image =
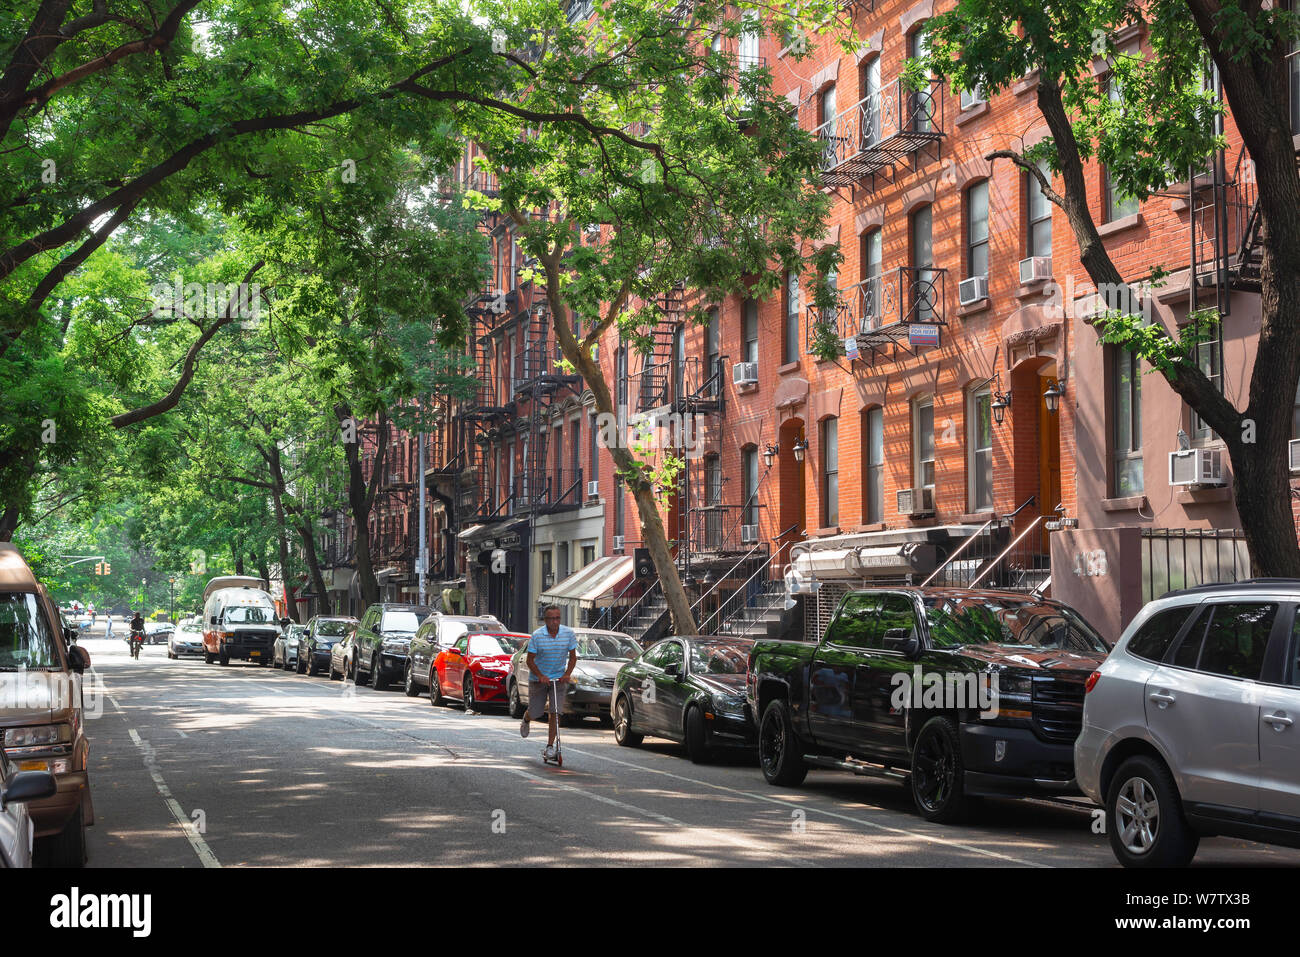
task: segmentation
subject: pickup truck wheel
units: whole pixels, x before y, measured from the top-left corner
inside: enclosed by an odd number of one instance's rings
[[[511,679],[508,690],[509,712],[510,717],[517,720],[522,719],[525,709],[520,698],[517,682]]]
[[[708,735],[702,710],[699,706],[691,706],[687,711],[685,723],[685,743],[688,756],[692,763],[699,764],[704,763],[710,758],[710,750],[708,744]]]
[[[215,659],[215,656],[205,650],[204,653],[204,657],[205,663],[209,665],[214,663]]]
[[[230,661],[229,655],[225,648],[223,647],[219,654],[219,663],[223,666],[228,666]]]
[[[1118,861],[1125,866],[1138,868],[1186,866],[1195,855],[1200,837],[1187,825],[1176,785],[1167,769],[1155,759],[1145,756],[1135,756],[1122,763],[1111,783],[1105,804],[1111,847]]]
[[[914,801],[919,811],[927,820],[938,823],[957,823],[965,819],[970,809],[969,802],[964,793],[964,766],[962,762],[957,731],[951,718],[933,717],[923,726],[914,744],[911,763],[911,788]]]
[[[631,719],[630,706],[626,695],[622,695],[615,701],[613,718],[615,739],[620,746],[633,747],[639,747],[643,740],[643,735],[632,732],[630,723]]]
[[[759,732],[759,760],[765,778],[769,784],[791,787],[799,786],[805,778],[808,770],[801,753],[800,744],[791,721],[787,703],[780,698],[770,702],[763,714]]]
[[[86,840],[83,810],[79,805],[77,810],[59,833],[43,839],[46,843],[46,850],[50,866],[61,868],[82,868],[86,861]]]

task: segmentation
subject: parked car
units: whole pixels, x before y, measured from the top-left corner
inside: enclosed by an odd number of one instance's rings
[[[1108,837],[1117,860],[1129,867],[1183,866],[1193,859],[1202,836],[1222,835],[1300,848],[1300,623],[1296,611],[1300,596],[1300,580],[1260,580],[1175,591],[1147,605],[1125,630],[1111,655],[1088,679],[1082,728],[1073,749],[1079,784],[1087,795],[1105,807]]]
[[[507,705],[506,684],[511,658],[521,642],[527,640],[527,634],[507,633],[469,633],[461,636],[451,647],[439,653],[434,663],[430,697],[432,706],[447,704],[449,699],[460,700],[466,712],[474,712],[489,704]]]
[[[275,641],[273,645],[272,656],[273,667],[279,667],[286,671],[297,670],[299,641],[306,632],[306,625],[290,624],[285,630]]]
[[[57,785],[53,775],[46,771],[17,771],[0,750],[0,868],[26,868],[32,866],[32,853],[34,845],[34,830],[27,807],[28,802],[51,797],[57,793]]]
[[[611,694],[619,668],[642,653],[641,646],[627,635],[619,632],[582,628],[574,628],[577,641],[577,663],[567,689],[561,712],[562,718],[595,716],[609,722]],[[527,641],[512,658],[507,690],[511,718],[522,718],[529,701],[527,654]]]
[[[1106,641],[1077,612],[1062,603],[1021,593],[949,588],[879,588],[851,592],[842,600],[819,643],[756,640],[749,664],[747,705],[759,728],[759,760],[765,778],[773,785],[798,786],[811,765],[909,782],[917,810],[931,821],[957,822],[967,814],[975,797],[1077,794],[1072,747],[1080,729],[1085,681],[1107,655]]]
[[[355,631],[358,620],[350,617],[316,616],[309,621],[303,633],[299,636],[297,654],[297,670],[299,674],[305,674],[311,677],[330,667],[331,653],[336,643]]]
[[[180,623],[169,637],[168,642],[168,657],[175,660],[182,655],[189,655],[204,656],[202,629],[200,624],[192,620]]]
[[[353,665],[354,678],[360,683],[363,673],[373,688],[383,690],[391,678],[405,674],[410,643],[423,620],[432,613],[432,608],[411,604],[379,603],[368,607],[356,631]]]
[[[175,625],[167,622],[152,622],[146,621],[144,625],[146,643],[152,645],[168,643],[170,638],[175,631]]]
[[[410,644],[408,660],[404,675],[404,691],[410,697],[419,696],[421,688],[432,688],[434,683],[432,679],[434,662],[440,652],[452,647],[460,637],[472,633],[506,633],[510,630],[492,615],[458,616],[435,612],[422,622]]]
[[[83,710],[82,675],[90,665],[90,654],[75,645],[76,633],[65,631],[47,591],[37,581],[16,547],[10,543],[0,543],[0,697],[23,706],[0,709],[0,746],[18,771],[45,771],[55,776],[56,794],[31,800],[28,807],[38,842],[43,842],[52,864],[63,867],[82,867],[86,857],[85,828],[94,822],[87,762],[89,749]]]
[[[732,747],[751,748],[755,745],[755,730],[745,711],[745,679],[749,655],[754,642],[749,639],[722,637],[670,637],[657,642],[619,670],[610,696],[616,741],[622,746],[639,746],[646,734],[684,743],[689,757],[696,764],[707,760],[716,748]]]

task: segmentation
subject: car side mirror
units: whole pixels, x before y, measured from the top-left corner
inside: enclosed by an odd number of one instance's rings
[[[214,626],[218,624],[218,619],[215,615],[210,617],[209,624],[214,625]]]
[[[0,809],[12,803],[24,803],[53,796],[57,791],[57,785],[53,775],[47,771],[25,771],[16,773],[12,778],[9,785],[0,796]]]
[[[293,621],[288,617],[284,617],[280,619],[280,623],[282,627],[286,627],[290,625]]]
[[[70,663],[72,668],[76,673],[81,674],[90,668],[91,660],[89,654],[85,649],[78,646],[70,649]]]
[[[677,662],[672,662],[665,666],[664,670],[664,674],[669,677],[680,677],[681,673],[681,665]]]
[[[885,630],[884,639],[884,646],[898,651],[906,657],[911,658],[916,656],[920,649],[919,641],[909,628],[893,628]]]

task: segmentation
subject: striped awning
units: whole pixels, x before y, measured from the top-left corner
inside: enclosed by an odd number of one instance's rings
[[[539,603],[581,608],[606,607],[615,603],[617,597],[632,581],[634,574],[633,558],[629,556],[608,556],[597,559],[545,591],[539,597]]]

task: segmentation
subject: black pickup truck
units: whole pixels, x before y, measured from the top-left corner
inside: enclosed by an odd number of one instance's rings
[[[820,642],[757,640],[751,650],[746,690],[746,710],[758,726],[760,766],[769,784],[797,787],[811,766],[840,769],[908,781],[918,810],[930,821],[961,821],[976,797],[1079,793],[1074,777],[1073,744],[1081,728],[1085,682],[1108,653],[1108,645],[1093,627],[1065,604],[1020,593],[949,588],[881,588],[850,592],[841,602]]]

